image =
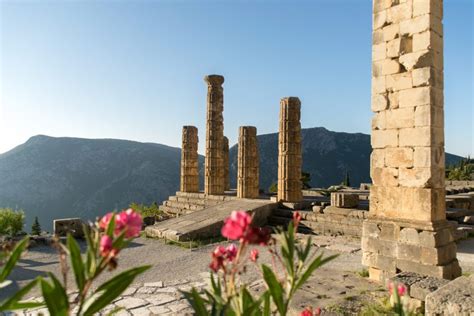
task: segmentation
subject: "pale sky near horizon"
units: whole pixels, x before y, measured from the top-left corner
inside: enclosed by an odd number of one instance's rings
[[[307,1],[273,0],[249,0],[65,1],[14,1],[0,0],[0,153],[8,151],[36,134],[92,138],[116,138],[158,143],[180,147],[181,125],[194,125],[199,128],[200,152],[203,152],[205,133],[206,86],[202,78],[207,74],[215,73],[224,75],[224,107],[225,133],[233,145],[237,140],[238,125],[255,125],[259,134],[277,132],[279,99],[285,96],[298,96],[302,102],[302,124],[304,128],[321,126],[334,131],[370,133],[371,0],[319,0]],[[472,0],[445,0],[445,105],[446,151],[460,155],[474,155],[473,5]]]

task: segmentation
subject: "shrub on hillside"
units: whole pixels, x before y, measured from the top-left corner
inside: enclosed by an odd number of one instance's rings
[[[0,208],[0,235],[15,236],[22,232],[24,224],[25,216],[23,210],[14,210],[10,208]]]

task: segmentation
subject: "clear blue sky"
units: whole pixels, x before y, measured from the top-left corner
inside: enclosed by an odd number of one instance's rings
[[[279,99],[285,96],[299,96],[302,102],[302,127],[322,126],[331,130],[370,133],[371,0],[253,1],[83,1],[0,1],[1,41],[0,152],[6,151],[37,134],[94,138],[118,138],[180,146],[181,125],[195,125],[199,128],[201,153],[204,145],[205,131],[206,85],[203,80],[204,75],[214,73],[224,75],[225,132],[232,144],[236,142],[238,125],[256,125],[260,134],[277,132]],[[474,153],[473,66],[473,0],[445,0],[445,84],[446,148],[448,152],[465,155]]]

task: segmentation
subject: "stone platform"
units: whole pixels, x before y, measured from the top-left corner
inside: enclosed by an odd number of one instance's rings
[[[252,212],[254,215],[254,224],[260,226],[266,225],[267,219],[277,204],[268,200],[254,199],[235,199],[228,201],[222,201],[220,204],[208,207],[202,210],[188,214],[149,226],[145,230],[147,237],[159,238],[163,238],[175,241],[187,241],[199,239],[203,239],[215,237],[220,235],[220,230],[223,224],[224,219],[228,217],[233,210],[243,210]]]

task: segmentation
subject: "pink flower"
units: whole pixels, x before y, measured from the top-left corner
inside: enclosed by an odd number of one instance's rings
[[[226,250],[224,246],[220,246],[216,247],[216,248],[213,253],[213,256],[219,257],[221,256],[225,256],[226,252]]]
[[[302,218],[300,213],[297,211],[293,213],[293,219],[294,227],[296,228],[299,224]]]
[[[319,307],[315,309],[314,314],[315,315],[320,315],[321,313],[321,307],[320,309]]]
[[[236,256],[238,251],[236,246],[234,245],[236,244],[230,244],[226,249],[226,257],[231,263],[235,258]]]
[[[252,249],[250,253],[250,259],[252,262],[256,262],[259,256],[259,251],[256,249]]]
[[[119,233],[125,229],[125,237],[128,238],[138,237],[142,228],[142,224],[143,224],[141,216],[131,208],[119,213],[116,217],[116,231],[119,230]]]
[[[401,283],[397,285],[397,292],[399,296],[404,296],[407,292],[407,287],[403,284]],[[392,283],[389,283],[388,287],[390,295],[393,295],[393,291],[395,284],[391,282]]]
[[[212,260],[209,266],[212,271],[216,272],[222,268],[223,268],[224,264],[225,256],[227,251],[226,251],[225,247],[221,246],[219,246],[213,251],[212,256]]]
[[[108,257],[111,252],[113,248],[112,247],[113,242],[111,237],[107,235],[105,235],[101,237],[100,242],[100,255],[103,257]]]
[[[221,232],[223,236],[232,240],[237,240],[243,237],[245,233],[250,225],[251,221],[251,216],[244,211],[232,211],[231,216],[226,219],[223,227]]]
[[[313,316],[312,308],[309,307],[307,308],[300,313],[300,316]]]
[[[245,235],[241,240],[241,242],[252,244],[267,245],[271,238],[271,232],[269,228],[254,227],[249,229],[248,230]]]
[[[103,230],[106,230],[108,227],[111,219],[114,214],[111,212],[109,213],[108,213],[100,219],[99,224],[99,228]]]

